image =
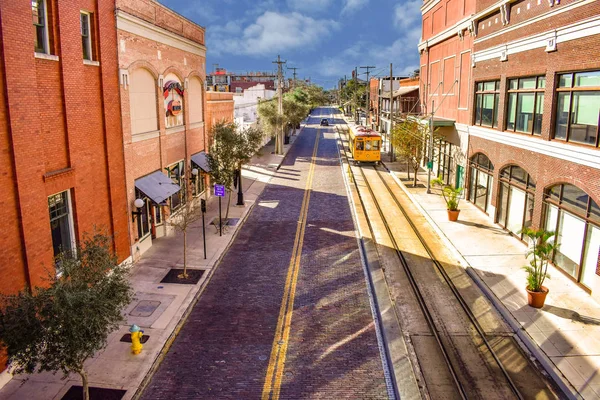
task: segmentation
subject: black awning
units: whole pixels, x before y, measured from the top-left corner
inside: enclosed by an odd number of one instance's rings
[[[164,205],[165,200],[174,194],[180,191],[181,187],[175,183],[168,177],[160,171],[156,171],[135,181],[135,187],[145,194],[149,198],[154,202],[158,204]]]
[[[195,154],[191,156],[191,161],[204,171],[206,172],[210,172],[211,171],[210,167],[208,163],[207,154],[203,151],[200,152]]]

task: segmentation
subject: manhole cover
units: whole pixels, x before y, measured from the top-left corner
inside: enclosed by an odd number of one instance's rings
[[[155,310],[159,307],[161,303],[160,301],[142,300],[136,306],[130,313],[129,315],[133,316],[142,317],[148,317],[153,314]]]

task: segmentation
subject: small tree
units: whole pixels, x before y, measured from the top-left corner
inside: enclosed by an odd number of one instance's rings
[[[421,125],[418,121],[410,120],[406,120],[395,126],[392,132],[391,141],[394,147],[395,153],[406,160],[409,167],[407,173],[410,179],[410,169],[414,169],[414,177],[413,186],[417,186],[417,174],[424,156],[425,147],[425,142],[428,137],[428,129],[427,125]]]
[[[108,335],[119,327],[122,318],[122,309],[132,300],[132,291],[128,279],[128,268],[119,264],[111,248],[111,238],[96,232],[90,237],[86,236],[81,246],[72,254],[65,253],[57,258],[59,275],[49,274],[47,287],[27,288],[15,295],[0,295],[0,339],[5,345],[15,373],[28,373],[48,371],[62,371],[65,377],[70,373],[78,373],[82,379],[84,399],[89,400],[88,378],[83,363],[106,345]]]
[[[214,143],[208,155],[208,162],[211,170],[210,173],[213,183],[223,185],[229,193],[226,215],[226,220],[228,216],[231,196],[233,190],[236,173],[238,170],[241,182],[241,171],[242,165],[250,160],[260,147],[262,143],[263,134],[261,130],[256,128],[249,128],[239,133],[237,127],[234,123],[221,122],[216,124],[213,129],[214,135]]]
[[[193,223],[199,220],[202,216],[200,205],[197,201],[194,200],[191,192],[192,188],[191,182],[192,172],[191,168],[187,168],[185,176],[186,177],[184,187],[182,188],[184,204],[176,214],[171,216],[168,221],[168,224],[174,227],[183,234],[183,272],[177,276],[180,279],[185,279],[188,277],[187,270],[187,230]],[[199,175],[192,179],[202,179]]]
[[[270,136],[275,138],[275,147],[276,153],[283,149],[282,127],[285,125],[285,116],[278,111],[278,98],[276,97],[272,99],[260,102],[258,106],[258,111],[261,123],[270,135]]]

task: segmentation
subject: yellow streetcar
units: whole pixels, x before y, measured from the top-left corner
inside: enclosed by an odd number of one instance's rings
[[[355,162],[368,162],[379,163],[381,158],[381,135],[375,131],[364,127],[359,127],[356,133],[350,129],[349,132],[349,139],[350,149]]]

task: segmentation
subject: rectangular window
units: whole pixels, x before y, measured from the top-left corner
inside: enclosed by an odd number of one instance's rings
[[[600,71],[589,71],[585,72],[563,74],[559,75],[557,93],[557,105],[554,138],[571,142],[598,147],[599,141],[600,97]]]
[[[169,176],[175,183],[181,187],[181,190],[177,193],[171,196],[171,209],[176,210],[180,208],[185,202],[186,198],[185,193],[186,189],[185,184],[185,170],[184,161],[181,161],[167,168]]]
[[[32,10],[33,24],[35,35],[35,39],[34,46],[35,52],[48,54],[49,52],[48,30],[47,19],[46,0],[32,0]]]
[[[60,255],[61,253],[73,250],[73,238],[71,208],[69,195],[67,191],[62,192],[48,197],[48,204],[54,255],[56,257]]]
[[[82,47],[84,60],[93,60],[92,51],[92,41],[91,18],[91,14],[83,12],[82,11],[80,15],[81,27]]]
[[[475,118],[474,125],[486,126],[495,128],[498,127],[499,88],[499,81],[490,81],[486,82],[480,82],[476,84],[475,109]]]
[[[518,78],[509,80],[508,101],[508,105],[506,121],[506,130],[533,134],[540,135],[543,115],[544,89],[545,85],[545,77],[536,77]]]

